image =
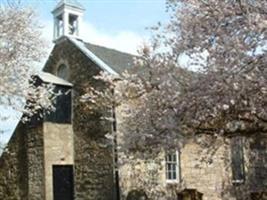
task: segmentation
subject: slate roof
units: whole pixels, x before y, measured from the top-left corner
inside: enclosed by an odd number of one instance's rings
[[[81,5],[83,4],[81,4],[76,0],[60,0],[60,1],[56,6],[54,9],[55,10],[61,7],[63,4],[73,7],[84,10],[86,9]]]
[[[87,49],[88,49],[96,56],[100,59],[115,71],[120,74],[124,71],[126,70],[130,70],[133,66],[134,58],[135,56],[131,54],[126,53],[113,49],[88,43],[84,43]]]

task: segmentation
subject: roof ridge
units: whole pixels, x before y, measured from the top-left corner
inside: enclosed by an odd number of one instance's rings
[[[139,56],[134,55],[114,49],[94,44],[92,44],[88,42],[71,37],[64,37],[71,42],[79,49],[90,59],[101,68],[105,71],[115,75],[118,75],[122,73],[126,70],[130,70],[134,65],[134,58]]]
[[[111,67],[100,58],[88,49],[85,45],[87,43],[85,43],[74,38],[68,37],[66,38],[73,43],[78,48],[88,57],[100,67],[104,70],[105,70],[110,73],[113,74],[117,75],[117,72]]]

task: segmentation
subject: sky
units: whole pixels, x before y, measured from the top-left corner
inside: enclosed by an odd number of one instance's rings
[[[81,36],[84,41],[112,48],[126,52],[136,54],[137,49],[142,45],[144,41],[148,40],[151,35],[151,32],[145,28],[147,28],[157,24],[158,21],[163,22],[168,20],[168,15],[165,11],[165,0],[78,0],[85,8],[86,10],[83,17],[83,22],[81,28]],[[49,47],[47,50],[47,57],[53,46],[52,40],[53,32],[53,18],[51,12],[59,0],[21,0],[22,6],[26,6],[30,7],[36,11],[39,20],[42,27],[43,36],[47,41]],[[3,108],[0,107],[1,116],[5,115],[10,116],[9,120],[1,121],[0,119],[0,130],[4,130],[5,134],[0,134],[0,143],[7,143],[18,122],[20,115],[9,109]],[[0,4],[5,2],[7,0],[0,0]]]
[[[149,39],[150,31],[145,28],[155,25],[159,21],[165,21],[168,19],[168,15],[165,11],[165,0],[78,0],[85,8],[86,10],[83,17],[83,23],[81,27],[81,36],[83,40],[105,46],[114,48],[131,53],[136,53],[136,49],[141,45],[143,41]],[[48,41],[52,41],[53,25],[53,20],[51,12],[59,0],[21,0],[24,5],[32,7],[39,15],[41,23],[44,27],[44,36]]]

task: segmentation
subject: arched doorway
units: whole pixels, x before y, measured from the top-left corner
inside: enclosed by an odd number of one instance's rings
[[[128,194],[126,200],[148,200],[148,198],[146,194],[143,190],[131,190]]]
[[[177,200],[202,200],[203,194],[194,189],[186,189],[181,192],[177,193]]]

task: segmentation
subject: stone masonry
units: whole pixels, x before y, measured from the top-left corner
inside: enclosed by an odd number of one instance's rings
[[[31,200],[44,199],[44,182],[43,153],[42,126],[37,126],[39,127],[33,129],[24,124],[19,123],[7,147],[7,150],[3,154],[0,159],[0,199],[11,200],[23,200],[27,199]]]
[[[9,200],[53,200],[52,165],[74,165],[74,190],[75,200],[115,200],[114,159],[112,143],[104,136],[112,131],[112,124],[102,118],[106,113],[97,112],[91,113],[84,109],[85,105],[79,99],[85,92],[85,87],[90,86],[101,90],[106,85],[102,82],[93,78],[103,70],[93,61],[67,37],[62,37],[56,44],[43,70],[57,76],[58,67],[63,64],[68,67],[68,81],[73,84],[72,97],[72,121],[65,123],[59,123],[44,121],[34,126],[19,123],[8,145],[8,151],[4,152],[0,159],[0,199]],[[238,183],[233,183],[232,179],[230,142],[226,140],[224,144],[219,146],[212,158],[212,162],[200,162],[199,158],[206,155],[205,149],[191,140],[182,149],[176,149],[179,153],[179,172],[180,178],[171,183],[166,181],[165,170],[165,152],[163,151],[155,158],[158,162],[151,160],[135,160],[136,165],[130,165],[131,158],[124,164],[119,166],[119,183],[122,200],[124,200],[131,191],[140,189],[148,194],[147,186],[151,183],[169,199],[177,199],[177,193],[185,189],[194,190],[202,194],[203,200],[266,200],[261,198],[253,198],[267,191],[267,138],[260,135],[257,139],[245,138],[244,154],[245,166],[245,181]],[[118,133],[123,133],[123,121],[118,111],[116,115]],[[110,58],[113,52],[108,50]],[[124,141],[118,140],[119,145]],[[141,183],[137,178],[141,177]],[[129,57],[124,54],[124,58]]]
[[[175,183],[167,183],[165,176],[165,154],[163,151],[156,159],[161,161],[157,164],[156,173],[151,173],[151,160],[140,160],[138,165],[133,166],[125,164],[120,167],[120,180],[123,199],[125,199],[129,193],[129,192],[137,189],[144,190],[149,194],[149,191],[146,191],[146,187],[142,187],[146,183],[139,184],[137,178],[138,177],[143,177],[146,181],[154,179],[158,188],[166,194],[166,198],[168,197],[173,200],[177,199],[176,193],[184,189],[194,189],[203,194],[203,200],[251,200],[255,199],[260,200],[267,200],[264,198],[252,198],[257,194],[266,194],[267,183],[267,165],[266,158],[267,147],[266,143],[267,141],[266,137],[258,139],[245,138],[244,155],[245,153],[245,179],[244,183],[236,184],[232,183],[232,175],[230,159],[230,147],[227,142],[219,148],[212,157],[212,162],[200,162],[200,158],[206,155],[205,149],[199,145],[193,142],[188,143],[180,150],[180,168],[180,180]]]
[[[85,92],[84,88],[89,85],[100,89],[103,87],[103,83],[95,80],[93,77],[100,73],[100,68],[94,63],[67,39],[64,39],[57,43],[48,60],[45,66],[44,71],[56,74],[57,68],[60,64],[64,64],[69,67],[69,76],[68,81],[73,84],[73,121],[74,143],[74,153],[75,173],[74,177],[75,181],[75,200],[109,200],[113,199],[114,184],[113,181],[113,164],[112,147],[109,141],[105,138],[105,134],[111,131],[111,124],[101,118],[102,114],[100,113],[90,114],[84,110],[84,104],[80,102],[80,98]]]

